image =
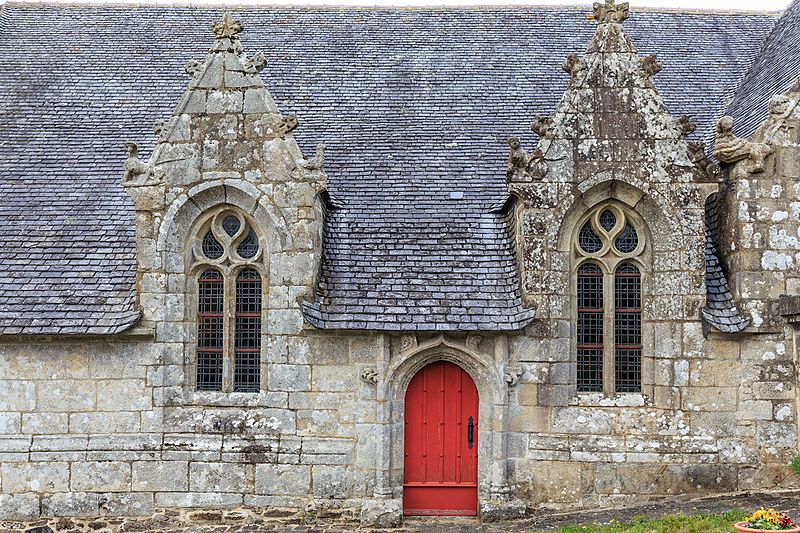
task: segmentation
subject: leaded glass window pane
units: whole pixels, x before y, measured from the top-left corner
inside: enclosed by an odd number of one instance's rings
[[[224,281],[222,276],[217,270],[207,270],[201,274],[198,283],[197,344],[197,389],[218,391],[222,389],[223,357],[223,337]]]
[[[616,392],[641,392],[641,276],[638,268],[631,264],[624,264],[617,268],[615,276],[615,374]]]
[[[261,276],[254,269],[245,269],[238,275],[236,283],[235,340],[235,357],[234,390],[238,392],[258,392],[260,387],[261,314],[262,296]]]
[[[591,263],[579,267],[577,280],[578,312],[577,334],[577,379],[578,391],[587,392],[598,392],[603,390],[602,358],[603,354],[603,322],[604,318],[603,299],[603,274],[599,266]]]

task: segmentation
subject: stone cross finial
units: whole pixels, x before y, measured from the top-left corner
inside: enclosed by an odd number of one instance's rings
[[[242,24],[238,21],[233,21],[228,13],[224,12],[222,22],[212,23],[212,29],[218,39],[226,38],[233,39],[237,39],[242,30]]]
[[[601,24],[606,23],[621,23],[629,17],[629,2],[624,2],[616,5],[615,0],[605,0],[604,4],[596,1],[593,5],[593,15],[591,18]]]

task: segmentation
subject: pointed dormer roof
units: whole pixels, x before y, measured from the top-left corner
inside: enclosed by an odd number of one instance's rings
[[[239,37],[244,27],[226,12],[221,21],[211,24],[215,39],[203,61],[191,60],[184,67],[191,79],[171,118],[156,122],[155,129],[160,138],[148,163],[138,160],[135,143],[129,143],[129,157],[123,182],[127,188],[164,183],[168,186],[189,186],[201,181],[224,178],[235,179],[257,176],[282,176],[298,171],[297,179],[308,179],[309,173],[299,170],[311,168],[290,133],[299,125],[296,116],[282,116],[259,74],[266,67],[266,58],[262,53],[246,54]],[[324,188],[324,176],[312,173]]]

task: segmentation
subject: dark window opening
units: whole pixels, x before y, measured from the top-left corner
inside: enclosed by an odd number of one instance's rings
[[[222,275],[217,270],[208,270],[202,273],[198,281],[198,301],[197,360],[197,390],[222,391],[223,359],[223,329],[224,283]]]
[[[239,273],[236,284],[235,334],[234,353],[234,392],[258,392],[260,388],[261,315],[262,299],[262,288],[260,275],[254,269],[245,269]]]
[[[615,276],[615,374],[616,392],[641,392],[641,387],[641,275],[639,269],[631,264],[623,264],[617,268]]]
[[[577,286],[578,305],[577,342],[577,381],[578,391],[585,392],[601,392],[603,388],[603,322],[604,318],[603,299],[603,274],[599,266],[590,263],[582,266],[578,269]]]

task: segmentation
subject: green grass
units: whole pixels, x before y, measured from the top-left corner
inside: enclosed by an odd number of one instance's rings
[[[658,519],[649,519],[645,517],[638,517],[625,522],[610,521],[605,525],[577,525],[559,529],[557,533],[730,533],[735,531],[731,524],[744,518],[747,514],[737,511],[714,515],[673,515]]]

